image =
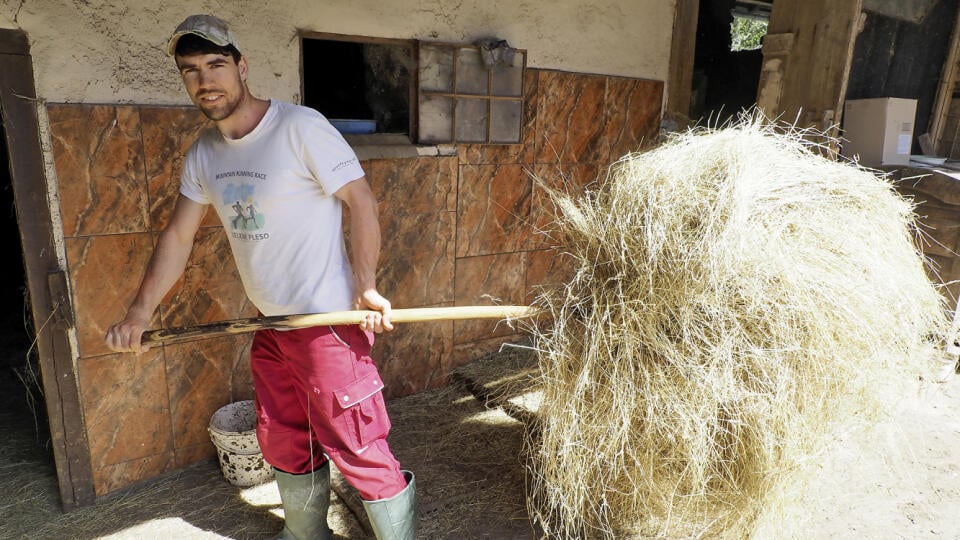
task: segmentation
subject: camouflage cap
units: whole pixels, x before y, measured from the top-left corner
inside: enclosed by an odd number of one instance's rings
[[[167,53],[170,57],[174,55],[179,38],[187,34],[194,34],[215,44],[221,46],[232,45],[239,50],[236,38],[225,21],[214,16],[210,15],[199,14],[187,17],[183,22],[179,24],[172,36],[168,39]]]

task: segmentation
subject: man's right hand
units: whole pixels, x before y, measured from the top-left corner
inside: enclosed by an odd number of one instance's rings
[[[156,246],[136,295],[131,303],[123,320],[111,326],[105,336],[105,344],[114,352],[133,352],[139,354],[145,352],[150,348],[141,345],[142,334],[149,327],[154,312],[164,296],[178,280],[183,273],[190,255],[195,237],[207,209],[206,205],[195,202],[181,194],[178,198],[173,213],[166,227],[160,234]]]
[[[150,323],[149,318],[136,317],[128,315],[125,319],[111,326],[108,330],[105,337],[105,342],[110,349],[115,352],[133,352],[137,354],[141,354],[149,350],[149,346],[145,346],[141,344],[142,333],[148,328]]]

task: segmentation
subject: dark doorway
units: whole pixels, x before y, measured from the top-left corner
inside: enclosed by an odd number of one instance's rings
[[[2,450],[13,447],[13,434],[29,434],[29,448],[13,467],[0,467],[0,481],[20,482],[0,485],[0,493],[10,494],[4,489],[23,486],[16,475],[22,469],[42,470],[59,489],[62,508],[71,509],[96,502],[92,473],[70,331],[72,309],[66,272],[57,258],[55,220],[49,204],[44,153],[41,145],[38,104],[28,40],[24,31],[0,29],[0,125],[5,132],[0,135],[7,155],[0,164],[0,199],[0,220],[7,227],[1,241],[7,249],[5,267],[0,280],[0,300],[5,313],[0,317],[4,349],[0,349],[0,384],[8,384],[3,390],[1,427],[5,429]],[[24,349],[24,335],[36,337],[36,341]],[[11,430],[14,425],[22,428],[18,433]],[[0,456],[10,461],[10,454]]]
[[[8,465],[25,461],[36,463],[39,456],[54,469],[49,426],[42,386],[37,351],[32,347],[33,321],[28,307],[24,260],[13,190],[6,133],[0,121],[0,227],[4,231],[0,236],[0,248],[7,262],[0,274],[0,430],[4,435],[4,442],[0,447],[0,463]]]
[[[762,63],[761,48],[739,49],[733,31],[735,21],[768,21],[773,0],[700,0],[699,4],[690,113],[691,120],[702,124],[719,125],[738,115],[740,111],[751,108],[756,101]]]

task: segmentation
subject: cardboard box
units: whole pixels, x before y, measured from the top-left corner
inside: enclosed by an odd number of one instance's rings
[[[917,103],[916,99],[890,98],[874,98],[845,101],[842,129],[841,154],[846,157],[858,160],[860,164],[869,167],[879,167],[885,165],[909,165],[912,145]]]

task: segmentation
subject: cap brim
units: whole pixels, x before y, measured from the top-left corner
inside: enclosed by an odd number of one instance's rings
[[[176,46],[180,38],[188,34],[193,34],[198,36],[219,46],[227,46],[231,44],[231,42],[211,36],[204,32],[191,30],[192,31],[182,31],[174,33],[168,41],[167,50],[168,56],[172,56],[175,54]]]

